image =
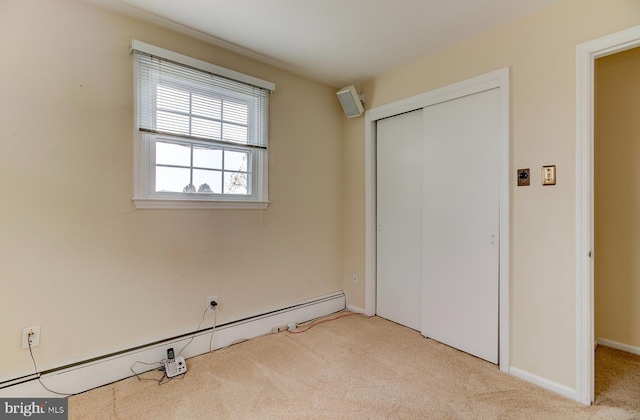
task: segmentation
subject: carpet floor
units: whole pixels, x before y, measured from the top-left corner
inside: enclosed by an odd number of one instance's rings
[[[595,398],[595,406],[616,407],[623,409],[631,415],[635,413],[635,418],[640,419],[640,356],[603,346],[598,346],[596,351]]]
[[[286,332],[259,337],[218,351],[189,359],[187,375],[159,386],[157,382],[139,380],[134,377],[95,389],[69,398],[69,419],[76,419],[421,419],[640,419],[640,357],[602,347],[597,352],[596,404],[589,407],[501,372],[496,366],[422,336],[417,332],[378,317],[368,318],[352,314],[329,322],[318,323],[304,333],[294,334]],[[143,375],[147,379],[159,379],[163,374],[154,370]]]

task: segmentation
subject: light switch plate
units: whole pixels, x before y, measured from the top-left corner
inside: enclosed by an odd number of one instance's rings
[[[543,186],[552,185],[556,185],[556,166],[554,165],[549,165],[547,166],[543,166],[542,169],[542,184]]]

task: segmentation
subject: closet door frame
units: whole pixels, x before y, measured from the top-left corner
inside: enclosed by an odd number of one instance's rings
[[[395,102],[368,110],[365,114],[365,285],[365,313],[373,316],[376,312],[376,148],[376,122],[381,119],[496,88],[500,89],[500,128],[499,151],[500,172],[499,239],[499,364],[502,371],[509,372],[509,334],[510,278],[509,274],[510,250],[510,185],[509,181],[510,167],[510,74],[508,66],[492,72]]]

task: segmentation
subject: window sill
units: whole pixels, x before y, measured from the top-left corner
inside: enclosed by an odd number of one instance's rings
[[[167,199],[143,198],[134,198],[133,200],[137,209],[264,209],[268,208],[269,202],[251,201],[234,201],[230,200],[226,201],[201,200],[191,199],[186,200],[174,199],[169,200]]]

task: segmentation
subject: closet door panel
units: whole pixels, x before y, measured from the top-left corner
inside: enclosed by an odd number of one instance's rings
[[[424,108],[423,184],[422,287],[422,333],[426,336],[491,362],[498,363],[499,297],[499,115],[500,96],[499,89],[493,89]]]
[[[377,121],[377,306],[377,315],[419,331],[421,327],[421,270],[422,248],[422,110],[419,110]]]

